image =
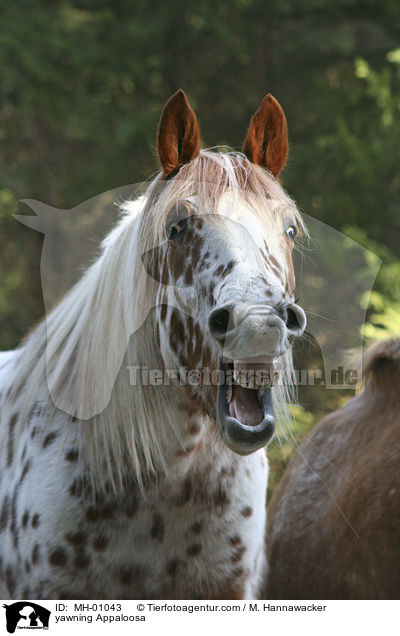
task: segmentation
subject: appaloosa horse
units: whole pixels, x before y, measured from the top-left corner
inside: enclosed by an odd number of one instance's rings
[[[290,343],[305,330],[305,313],[294,303],[293,240],[302,225],[298,210],[276,180],[287,157],[286,119],[278,102],[268,94],[251,120],[242,153],[200,151],[198,122],[182,91],[178,91],[165,105],[159,125],[158,148],[162,169],[141,197],[124,205],[122,219],[103,243],[101,255],[67,295],[15,352],[5,352],[1,359],[1,422],[0,547],[2,595],[21,598],[242,598],[256,596],[265,568],[264,542],[267,465],[264,449],[275,431],[271,391],[276,405],[284,401],[290,382]],[[271,389],[271,376],[277,374],[277,359],[282,360],[281,383]]]
[[[295,455],[277,488],[268,509],[269,520],[268,533],[269,573],[265,597],[272,599],[398,599],[400,595],[400,397],[400,339],[378,342],[365,353],[364,371],[367,381],[364,392],[349,401],[345,406],[326,417],[311,433]]]

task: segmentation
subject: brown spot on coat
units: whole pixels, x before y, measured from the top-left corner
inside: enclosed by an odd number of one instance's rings
[[[85,544],[87,540],[87,538],[84,532],[83,531],[79,531],[75,533],[69,533],[65,535],[65,537],[69,543],[70,543],[75,546],[81,546]]]
[[[196,521],[198,522],[193,523],[190,529],[192,533],[196,534],[200,534],[202,532],[203,528],[203,523],[200,521]]]
[[[119,570],[117,575],[117,579],[122,586],[127,586],[136,581],[139,576],[143,576],[143,573],[140,568],[131,566],[122,566]]]
[[[234,260],[230,260],[225,266],[222,272],[221,277],[223,278],[227,276],[232,270],[234,267],[236,263],[236,261]]]
[[[15,430],[15,426],[17,421],[18,415],[14,414],[11,418],[9,422],[9,432],[8,436],[7,455],[7,467],[9,467],[13,460],[14,437]]]
[[[9,517],[9,497],[5,495],[2,506],[0,516],[0,532],[4,531],[7,526]]]
[[[74,497],[77,496],[78,485],[77,480],[74,480],[70,486],[69,489],[69,494]]]
[[[53,443],[57,436],[57,433],[53,432],[50,432],[45,438],[43,442],[43,448],[47,448],[51,443]]]
[[[35,545],[32,551],[31,560],[33,565],[37,564],[39,562],[40,558],[40,548],[39,544],[35,544]]]
[[[24,466],[19,482],[19,484],[22,484],[30,468],[31,463],[30,460],[27,460],[24,465]]]
[[[280,275],[284,274],[283,273],[282,268],[280,264],[275,257],[271,254],[269,258],[270,263],[274,266]]]
[[[169,342],[172,350],[176,352],[185,344],[185,336],[184,325],[181,319],[180,314],[178,310],[174,308],[171,313],[170,323],[170,327]]]
[[[69,488],[69,492],[70,496],[74,497],[78,497],[82,496],[85,491],[87,492],[89,488],[87,482],[88,481],[84,478],[77,478],[79,479],[74,479]]]
[[[241,544],[242,541],[239,535],[236,534],[230,538],[230,541],[231,545],[236,546],[240,544]]]
[[[235,468],[233,465],[228,467],[223,467],[220,472],[221,477],[227,478],[228,477],[229,477],[233,478],[235,476],[236,472]]]
[[[190,556],[195,556],[199,555],[202,550],[202,545],[200,544],[193,544],[186,549],[186,553]]]
[[[62,547],[58,547],[51,552],[49,556],[49,563],[54,566],[57,567],[63,567],[67,564],[68,560],[68,556],[67,553]]]
[[[201,428],[198,422],[193,422],[191,423],[190,423],[187,429],[187,432],[192,435],[196,435],[200,433],[201,432]]]
[[[178,559],[171,559],[167,564],[167,569],[166,567],[167,574],[171,577],[175,577],[177,574],[179,570],[181,563]]]
[[[203,336],[199,326],[196,321],[194,324],[194,340],[192,341],[193,345],[193,351],[190,362],[193,369],[197,367],[201,361],[203,349]]]
[[[72,462],[76,462],[78,460],[79,454],[78,450],[76,449],[72,449],[68,451],[65,456],[66,461]]]
[[[40,514],[36,513],[35,513],[32,518],[31,524],[32,528],[37,528],[40,524]]]
[[[160,514],[155,514],[153,518],[153,523],[150,534],[152,538],[157,540],[162,543],[164,536],[164,523],[163,519]]]
[[[165,322],[167,317],[167,313],[168,305],[166,304],[162,304],[160,308],[160,317],[162,322]]]
[[[195,445],[191,445],[186,448],[182,448],[177,451],[176,454],[177,457],[185,457],[189,455],[194,451],[196,447]]]
[[[125,504],[124,511],[125,515],[130,518],[134,516],[136,513],[139,507],[139,503],[138,499],[136,495],[132,495],[128,502]]]
[[[90,562],[90,557],[80,548],[79,548],[74,558],[74,567],[78,569],[83,569],[87,568]]]
[[[179,409],[185,412],[190,417],[197,415],[201,412],[201,409],[194,403],[179,402]],[[179,379],[181,379],[181,377],[179,373],[178,374]]]
[[[190,477],[186,477],[183,484],[180,495],[177,497],[177,501],[176,502],[178,506],[182,506],[189,502],[191,498],[192,494],[192,482]]]
[[[249,506],[247,506],[241,510],[241,513],[243,517],[247,518],[251,516],[253,511],[251,507]]]
[[[225,490],[220,487],[219,487],[214,497],[214,502],[217,507],[224,507],[230,503],[230,501],[227,494]]]
[[[98,509],[97,509],[92,506],[87,509],[85,517],[88,522],[93,523],[98,521],[100,516]]]
[[[109,519],[113,516],[114,512],[114,506],[111,504],[106,504],[102,509],[101,507],[100,514],[101,518],[105,519]]]
[[[280,280],[282,275],[280,271],[276,269],[273,265],[270,265],[269,267],[270,269],[275,275]]]
[[[17,507],[18,489],[18,485],[14,491],[10,509],[10,530],[12,534],[13,540],[13,544],[16,550],[18,548],[19,538],[18,534],[17,521]]]
[[[246,549],[243,545],[241,545],[235,550],[232,556],[231,561],[234,564],[238,563],[241,560]]]
[[[8,566],[6,570],[6,574],[5,578],[6,586],[12,598],[14,595],[16,584],[13,572],[11,566]]]
[[[25,510],[25,511],[23,515],[21,523],[23,528],[25,529],[27,527],[29,520],[30,514],[28,510]]]
[[[101,552],[105,550],[108,544],[108,540],[106,537],[99,535],[101,536],[96,537],[94,541],[93,542],[93,547],[96,551]]]

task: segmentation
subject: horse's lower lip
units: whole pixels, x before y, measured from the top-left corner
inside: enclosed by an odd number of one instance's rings
[[[272,404],[272,395],[271,388],[266,388],[261,398],[260,402],[263,418],[261,422],[255,425],[248,425],[244,424],[231,415],[229,411],[229,405],[227,399],[227,385],[225,382],[218,387],[217,420],[218,429],[222,439],[229,448],[238,454],[245,455],[252,453],[261,448],[267,445],[272,438],[275,431],[275,421]],[[223,377],[231,365],[224,363],[220,358],[220,370],[224,372]]]

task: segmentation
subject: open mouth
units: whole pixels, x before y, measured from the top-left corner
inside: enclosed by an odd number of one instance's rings
[[[239,454],[247,455],[263,447],[272,439],[275,429],[275,422],[272,404],[272,394],[271,387],[277,382],[279,375],[277,359],[273,358],[255,358],[245,361],[238,361],[224,362],[221,356],[220,361],[220,370],[223,371],[224,383],[219,386],[218,395],[217,421],[220,434],[223,440],[230,449]]]

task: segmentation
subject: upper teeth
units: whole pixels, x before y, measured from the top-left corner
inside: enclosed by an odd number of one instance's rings
[[[256,388],[267,388],[271,386],[277,379],[278,374],[275,372],[271,374],[271,372],[267,370],[240,370],[234,369],[233,377],[236,383],[245,388],[255,389]]]
[[[254,389],[265,389],[278,382],[279,374],[279,360],[275,358],[269,358],[264,360],[260,359],[243,361],[239,360],[235,360],[233,366],[233,378],[236,383],[245,388]]]

